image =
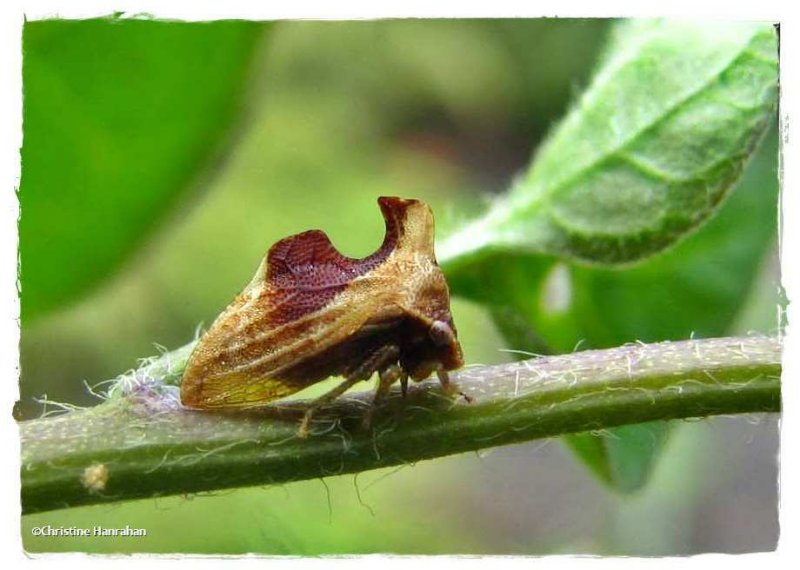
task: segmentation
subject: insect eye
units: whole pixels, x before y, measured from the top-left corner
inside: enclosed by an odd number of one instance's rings
[[[452,329],[446,322],[438,320],[433,322],[429,329],[429,335],[434,344],[438,346],[445,346],[452,343],[454,339],[454,334]]]

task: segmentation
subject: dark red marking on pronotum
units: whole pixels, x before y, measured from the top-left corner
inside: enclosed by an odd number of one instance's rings
[[[217,319],[197,345],[187,365],[180,390],[184,406],[207,410],[255,407],[293,393],[332,375],[344,376],[344,383],[310,405],[300,429],[305,436],[313,410],[341,394],[355,382],[368,379],[377,371],[380,377],[376,401],[399,379],[405,392],[408,377],[420,381],[436,371],[445,388],[452,390],[446,372],[463,366],[462,354],[451,315],[448,286],[434,256],[434,221],[430,207],[419,201],[382,196],[378,201],[387,226],[384,241],[376,253],[359,260],[340,255],[323,231],[313,230],[280,240],[270,250],[251,281]]]

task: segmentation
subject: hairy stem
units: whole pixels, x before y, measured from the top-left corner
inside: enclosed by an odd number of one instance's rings
[[[368,392],[349,395],[317,413],[308,439],[297,438],[297,421],[303,411],[300,402],[282,403],[246,413],[212,413],[187,411],[180,406],[177,385],[191,345],[167,354],[124,376],[108,391],[107,400],[96,407],[20,423],[22,446],[22,504],[24,514],[81,505],[307,479],[359,471],[540,438],[657,420],[780,410],[780,341],[771,337],[747,337],[627,345],[612,349],[533,359],[517,363],[464,369],[452,377],[472,400],[446,398],[432,379],[415,385],[404,399],[397,388],[373,414],[371,430],[359,424],[371,396]]]

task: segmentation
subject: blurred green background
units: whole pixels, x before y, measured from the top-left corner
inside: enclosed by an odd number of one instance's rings
[[[519,20],[308,22],[194,24],[105,19],[79,22],[45,21],[25,24],[23,69],[25,96],[20,235],[22,305],[21,398],[15,414],[25,420],[42,414],[41,398],[81,405],[97,404],[84,384],[111,378],[163,347],[174,348],[189,341],[200,323],[208,324],[247,282],[269,246],[282,236],[312,228],[324,229],[344,254],[363,257],[379,245],[384,227],[375,202],[380,194],[423,198],[436,211],[438,236],[481,209],[492,195],[506,190],[590,76],[611,22],[600,20]],[[773,549],[777,540],[777,419],[765,415],[677,423],[649,485],[633,495],[617,495],[603,486],[556,441],[536,442],[352,476],[188,497],[174,497],[24,516],[23,543],[28,551],[279,553],[513,553],[685,554],[712,551],[742,552]],[[778,269],[775,248],[750,273],[755,281],[730,333],[775,332]],[[453,310],[468,363],[498,363],[511,358],[487,311],[480,306],[455,298]],[[69,526],[144,527],[147,538],[33,538],[30,528],[47,524]],[[776,196],[777,134],[772,129],[741,183]],[[775,226],[775,208],[762,212],[764,228]]]

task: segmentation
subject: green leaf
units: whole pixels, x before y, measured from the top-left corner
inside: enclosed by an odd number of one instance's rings
[[[776,137],[771,137],[741,188],[711,222],[669,250],[636,265],[613,269],[600,264],[637,260],[665,248],[708,219],[734,184],[773,115],[777,77],[777,45],[773,28],[761,25],[700,25],[648,21],[617,26],[603,64],[587,92],[539,152],[530,172],[488,213],[448,239],[439,254],[455,292],[490,304],[498,326],[512,347],[537,352],[568,352],[577,347],[606,347],[630,342],[721,335],[729,328],[749,290],[759,264],[775,236],[777,177],[775,173]],[[645,483],[667,436],[667,427],[658,423],[565,438],[569,444],[599,477],[621,491],[633,491]]]
[[[599,433],[587,432],[566,436],[564,440],[592,471],[597,476],[618,491],[633,492],[644,486],[648,479],[657,458],[669,435],[669,424],[665,422],[651,422],[613,428]]]
[[[24,320],[38,317],[76,300],[95,286],[135,252],[192,185],[198,184],[198,172],[220,148],[240,112],[247,71],[264,26],[240,21],[192,23],[103,18],[79,21],[49,20],[26,22],[23,29],[24,134],[20,199],[21,308]]]
[[[611,346],[634,340],[649,342],[665,339],[720,336],[728,332],[752,287],[763,259],[776,243],[778,214],[777,131],[773,130],[747,170],[741,182],[718,214],[703,227],[673,248],[640,264],[620,270],[573,265],[570,269],[573,289],[576,293],[571,311],[584,316],[584,324],[579,331],[569,324],[573,332],[561,334],[583,335],[592,339],[591,346]],[[549,323],[554,326],[558,318],[552,318]]]
[[[775,243],[778,193],[777,160],[777,137],[770,135],[747,170],[742,182],[715,218],[675,247],[636,266],[620,270],[572,265],[563,267],[573,294],[570,309],[554,315],[545,309],[530,314],[530,323],[543,332],[538,336],[560,351],[567,351],[580,339],[589,347],[612,346],[633,340],[651,342],[692,336],[709,337],[724,335],[729,331],[753,285],[760,262]],[[610,430],[602,436],[583,435],[565,437],[567,442],[597,475],[620,491],[634,491],[644,484],[660,452],[668,430],[664,423]]]
[[[586,92],[539,150],[532,168],[488,213],[449,238],[440,249],[442,259],[455,266],[469,263],[495,251],[525,251],[599,263],[631,262],[660,251],[705,221],[715,210],[741,172],[745,162],[773,116],[777,86],[777,36],[772,26],[761,24],[680,23],[647,21],[626,23],[617,30],[611,49]]]

